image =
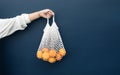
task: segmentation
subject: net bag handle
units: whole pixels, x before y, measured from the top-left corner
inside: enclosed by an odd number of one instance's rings
[[[45,32],[46,31],[50,29],[49,19],[47,17],[47,22],[45,27],[43,31]]]
[[[51,27],[51,28],[55,27],[53,28],[58,29],[58,27],[55,21],[55,14],[52,18],[53,21]]]

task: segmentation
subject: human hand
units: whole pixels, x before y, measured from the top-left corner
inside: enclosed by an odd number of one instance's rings
[[[47,19],[48,17],[48,19],[52,17],[54,14],[55,13],[51,10],[49,9],[46,9],[42,10],[32,13],[29,14],[29,17],[31,21],[35,20],[42,17]]]
[[[37,12],[39,12],[39,16],[44,18],[48,18],[48,19],[52,17],[54,14],[55,13],[51,10],[49,9],[46,9],[42,10]]]

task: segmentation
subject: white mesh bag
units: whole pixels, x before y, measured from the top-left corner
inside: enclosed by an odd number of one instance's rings
[[[55,21],[55,17],[53,15],[53,22],[51,26],[50,27],[49,20],[50,19],[47,19],[47,23],[44,29],[44,33],[42,39],[40,43],[40,45],[37,52],[37,58],[42,59],[45,61],[47,61],[51,63],[53,63],[57,61],[60,61],[63,57],[64,56],[66,55],[66,51],[63,44],[60,34],[58,29],[59,29]]]
[[[47,23],[43,31],[44,33],[42,37],[42,39],[40,43],[39,48],[38,50],[42,50],[44,48],[50,48],[50,30],[49,19],[47,19]]]

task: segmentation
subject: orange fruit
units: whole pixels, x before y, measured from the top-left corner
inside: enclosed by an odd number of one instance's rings
[[[61,53],[57,53],[56,58],[57,61],[60,61],[62,58],[63,57],[59,54]]]
[[[41,59],[42,57],[42,51],[40,50],[38,50],[36,55],[38,59]]]
[[[63,48],[62,47],[59,51],[60,55],[65,56],[66,54],[66,50]]]
[[[57,53],[56,50],[52,49],[54,50],[50,50],[49,53],[50,58],[51,57],[55,57]]]
[[[49,59],[49,53],[48,52],[44,52],[42,55],[43,60],[46,61]]]
[[[48,48],[44,48],[43,47],[42,52],[48,52],[50,50]]]
[[[56,61],[56,59],[52,57],[50,58],[49,58],[48,62],[53,63],[57,62]]]

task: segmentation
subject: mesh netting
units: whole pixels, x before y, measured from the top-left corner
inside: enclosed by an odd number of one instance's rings
[[[64,57],[66,53],[64,46],[59,32],[58,27],[55,21],[54,16],[53,18],[53,22],[51,26],[50,27],[49,20],[50,19],[47,19],[47,23],[44,29],[44,33],[41,41],[40,44],[39,49],[38,47],[37,57],[46,61],[50,61],[48,62],[52,63],[58,60],[58,61],[62,59],[63,55]],[[52,58],[51,60],[49,59]]]

